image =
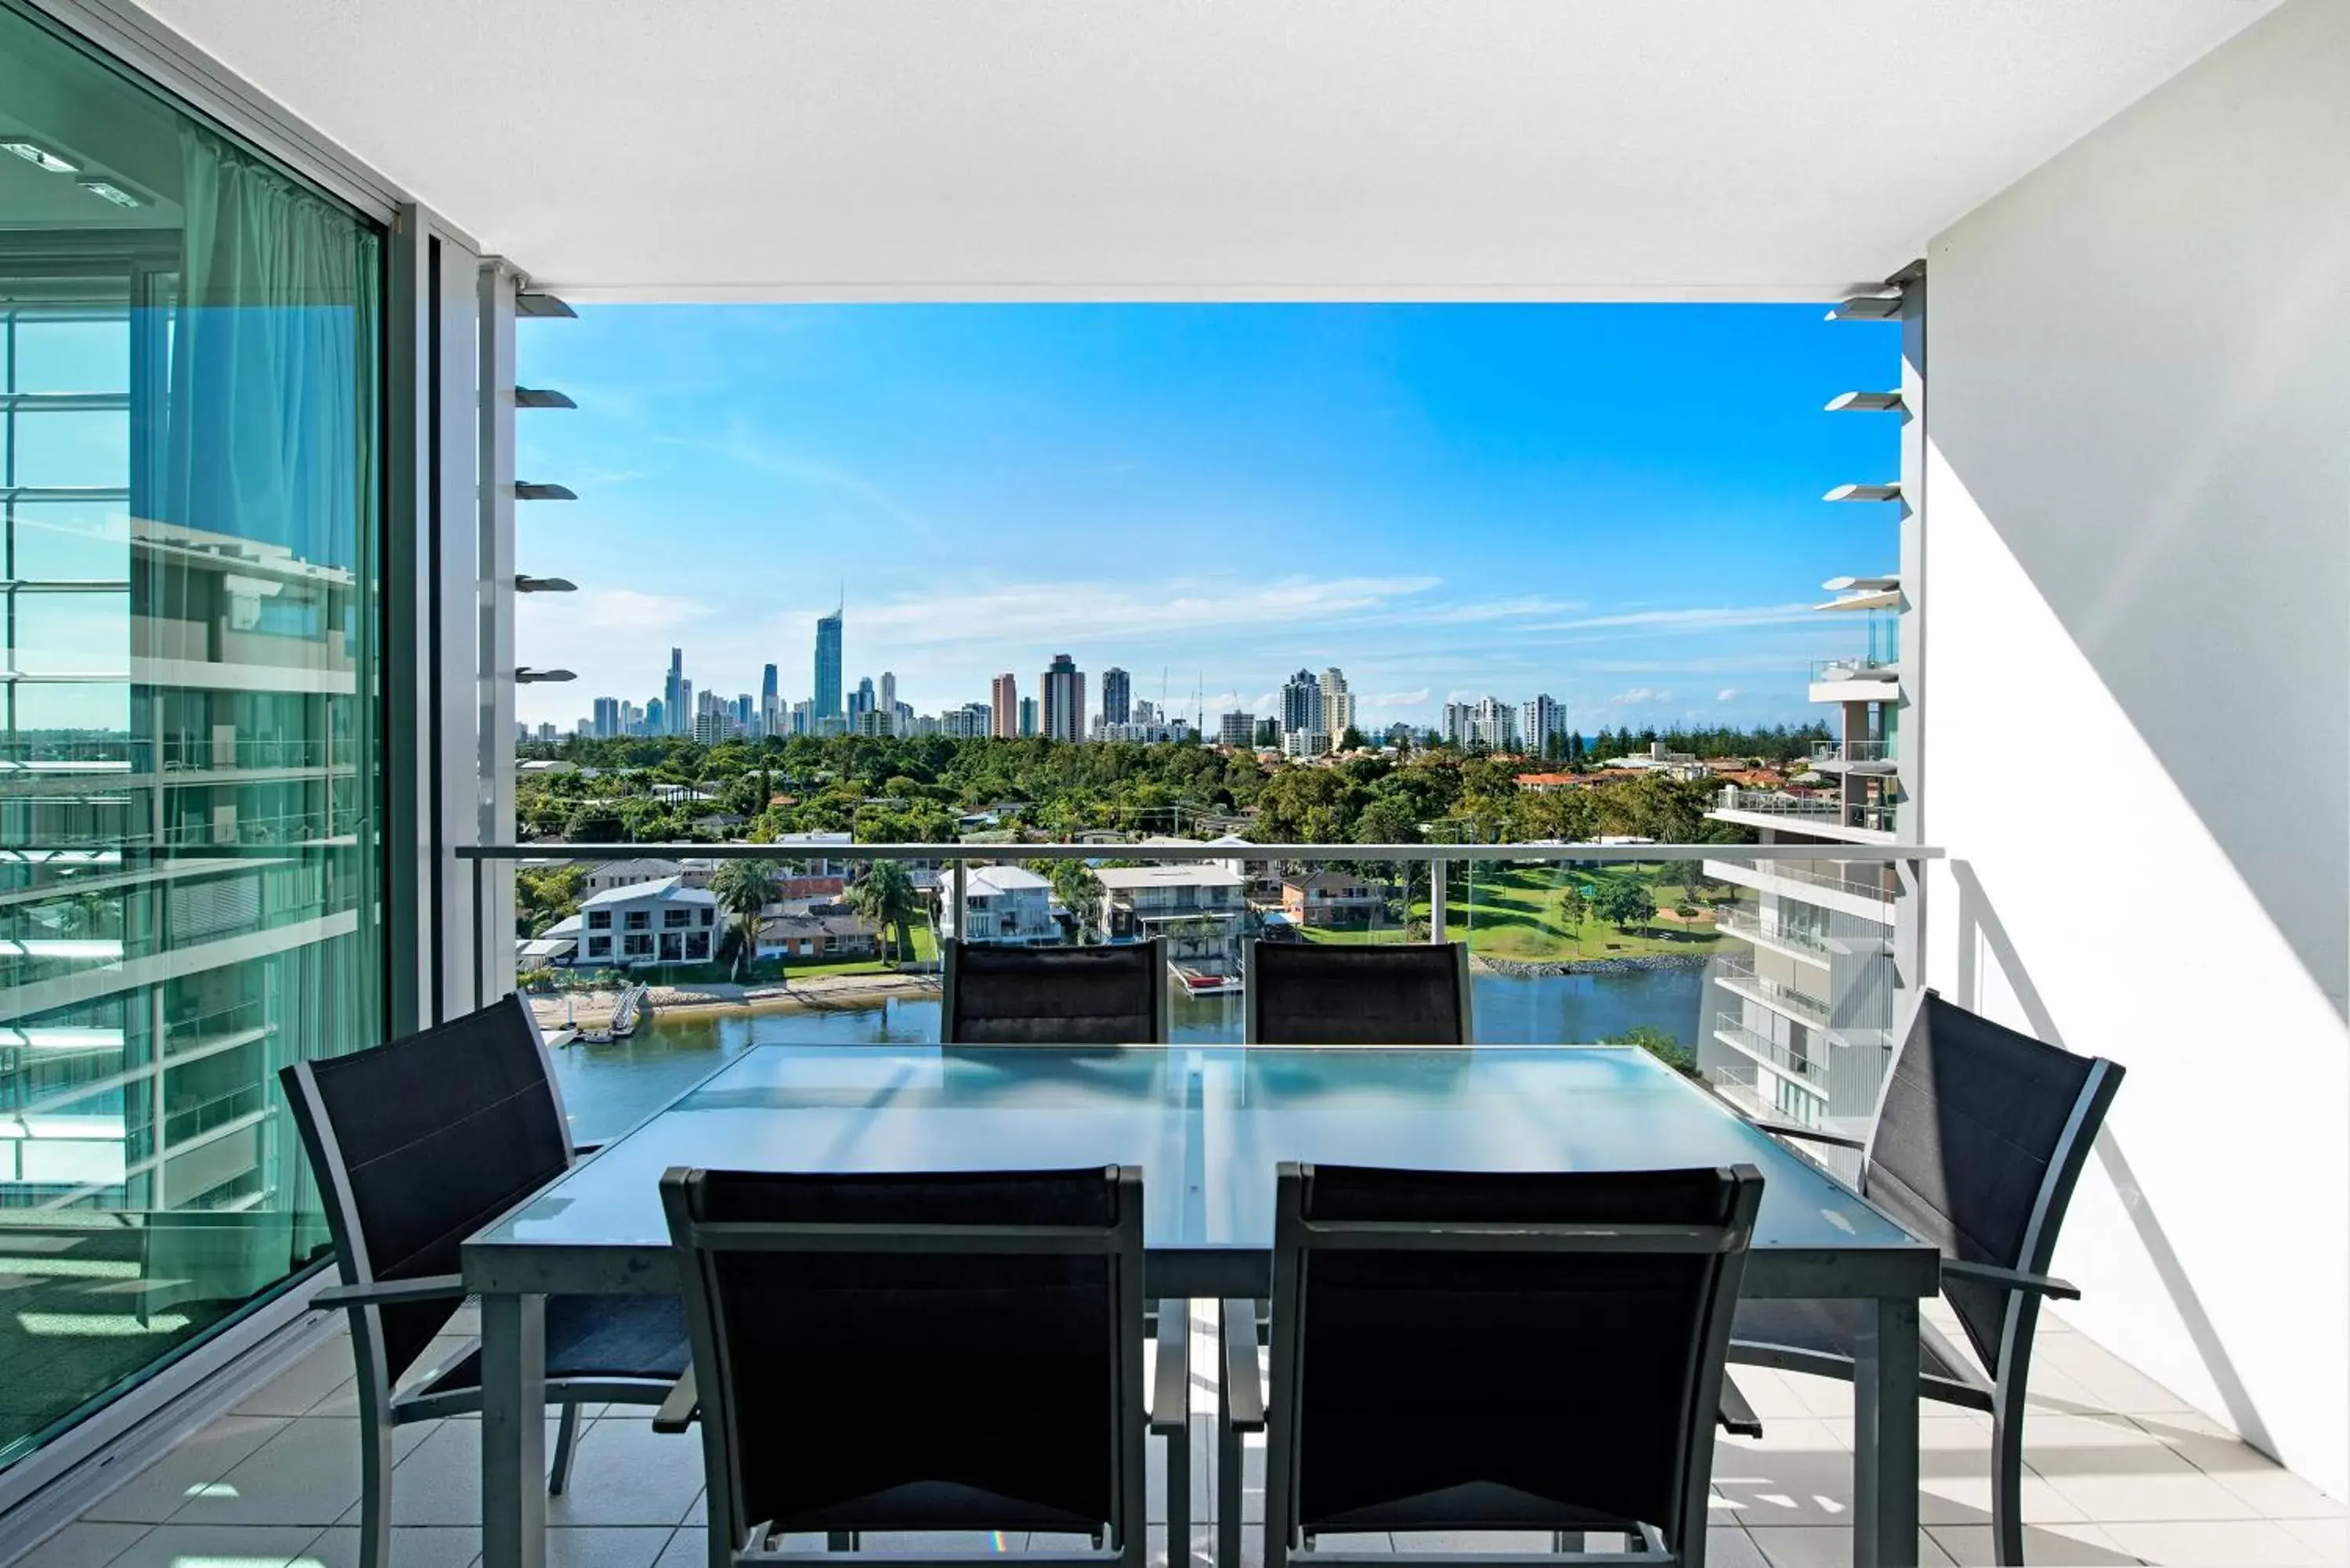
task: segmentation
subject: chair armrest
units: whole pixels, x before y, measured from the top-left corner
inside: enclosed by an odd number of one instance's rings
[[[2031,1292],[2051,1299],[2079,1300],[2081,1293],[2077,1287],[2059,1279],[1981,1263],[1945,1257],[1941,1262],[1941,1272],[1946,1280],[1955,1278],[1964,1282],[1987,1284]]]
[[[1190,1303],[1185,1299],[1161,1301],[1158,1306],[1159,1318],[1149,1425],[1152,1431],[1180,1436],[1187,1434],[1190,1410]]]
[[[382,1305],[462,1297],[471,1293],[461,1274],[445,1274],[401,1280],[337,1285],[316,1293],[310,1299],[310,1305],[322,1308]]]
[[[1244,1299],[1223,1301],[1219,1332],[1223,1359],[1222,1406],[1225,1423],[1236,1432],[1256,1432],[1265,1429],[1264,1393],[1257,1360],[1258,1339],[1255,1302]]]
[[[651,1421],[652,1430],[666,1434],[683,1433],[699,1416],[698,1386],[694,1371],[690,1366],[677,1381],[656,1410]]]

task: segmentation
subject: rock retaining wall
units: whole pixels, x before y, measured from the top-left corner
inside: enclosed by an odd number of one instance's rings
[[[1522,961],[1471,956],[1471,966],[1473,972],[1490,972],[1522,978],[1537,978],[1567,975],[1703,968],[1717,953],[1697,954],[1659,954],[1553,961]]]

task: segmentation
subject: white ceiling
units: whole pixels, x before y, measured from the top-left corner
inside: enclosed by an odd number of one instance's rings
[[[641,298],[1222,297],[1817,298],[1907,263],[1935,232],[2272,7],[2274,0],[139,0],[171,27],[541,281],[581,294]]]

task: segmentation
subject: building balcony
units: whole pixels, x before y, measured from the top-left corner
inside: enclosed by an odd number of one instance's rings
[[[1816,744],[1810,758],[1813,768],[1820,772],[1888,774],[1896,771],[1896,754],[1893,742],[1882,740],[1858,740]]]
[[[1825,1063],[1748,1028],[1735,1013],[1717,1013],[1712,1033],[1715,1038],[1794,1082],[1802,1084],[1825,1096],[1829,1087]]]
[[[1816,1031],[1828,1031],[1833,1011],[1829,1000],[1803,988],[1760,974],[1752,964],[1743,960],[1727,961],[1713,976],[1722,988]]]
[[[1705,875],[1757,891],[1827,909],[1891,927],[1899,887],[1890,865],[1827,858],[1806,860],[1757,858],[1751,860],[1709,859],[1704,863]]]

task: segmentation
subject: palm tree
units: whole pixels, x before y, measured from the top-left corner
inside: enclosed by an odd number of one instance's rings
[[[723,909],[736,920],[739,935],[733,975],[739,981],[751,957],[755,953],[759,919],[767,904],[775,901],[779,889],[777,863],[762,859],[727,860],[713,872],[709,888]]]
[[[850,890],[850,903],[861,917],[892,931],[893,962],[900,965],[911,950],[910,924],[915,909],[916,897],[911,879],[903,864],[893,860],[876,860]]]
[[[1048,878],[1055,891],[1072,916],[1076,941],[1083,946],[1097,918],[1102,896],[1102,887],[1093,869],[1078,859],[1054,861]]]

